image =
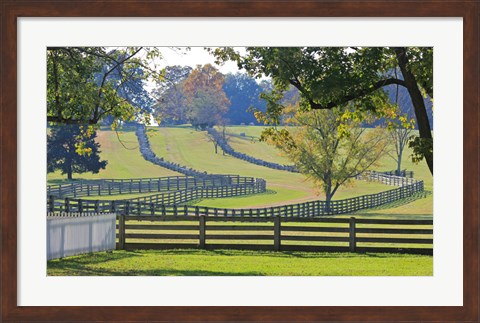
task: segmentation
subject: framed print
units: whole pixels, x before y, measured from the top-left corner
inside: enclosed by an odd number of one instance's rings
[[[478,224],[479,4],[475,1],[140,1],[3,1],[2,6],[1,114],[2,320],[6,322],[25,321],[315,321],[478,321]],[[341,114],[319,123],[317,127],[343,122],[328,132],[346,131],[337,138],[357,138],[345,126],[357,118],[355,107],[381,102],[383,122],[394,128],[391,119],[413,128],[411,154],[427,161],[412,168],[421,181],[398,168],[392,173],[355,169],[351,181],[369,180],[355,187],[327,188],[329,180],[320,176],[319,194],[312,183],[301,179],[307,161],[329,154],[325,151],[305,157],[307,149],[291,152],[310,138],[305,104],[314,110],[327,102],[326,97],[345,107]],[[225,107],[238,103],[228,82],[261,88],[267,104],[254,115],[227,113]],[[395,90],[366,98],[360,81],[349,85],[364,100],[345,99],[336,82],[348,82],[343,73],[351,73],[368,82],[389,74],[374,85],[380,87],[390,82]],[[434,91],[436,109],[423,119],[396,115],[402,95],[432,111]],[[257,122],[269,123],[268,117],[281,119],[280,127],[262,133],[275,147],[258,140]],[[128,83],[156,94],[153,104],[129,92]],[[152,105],[150,127],[132,107]],[[370,128],[363,136],[379,145],[383,137]],[[356,155],[371,156],[385,149],[386,144]],[[83,158],[61,156],[61,150],[67,147]],[[334,61],[332,69],[314,64],[321,59]],[[62,137],[85,140],[70,144],[54,142]],[[147,76],[174,83],[145,83]],[[182,60],[176,61],[169,51],[182,52]],[[285,146],[284,155],[272,157],[272,152]],[[240,66],[250,72],[249,76],[235,74]],[[157,67],[156,55],[169,62]],[[320,74],[332,82],[316,83]],[[189,267],[193,258],[200,259],[196,268]],[[341,264],[349,261],[354,264],[346,271]],[[69,243],[67,232],[79,234]],[[236,245],[225,240],[250,240]],[[322,257],[321,266],[309,257]],[[286,72],[299,77],[281,79]],[[358,212],[376,206],[373,213]],[[85,113],[93,99],[95,108]],[[387,191],[381,184],[396,186]],[[353,145],[344,144],[342,154]],[[64,217],[76,211],[80,216]],[[247,106],[265,104],[251,101]],[[281,118],[274,113],[283,108]]]

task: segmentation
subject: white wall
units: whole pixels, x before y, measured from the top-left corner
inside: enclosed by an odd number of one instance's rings
[[[76,216],[47,216],[47,260],[86,253],[101,251],[111,250],[115,249],[116,239],[116,214],[104,214],[100,215]]]

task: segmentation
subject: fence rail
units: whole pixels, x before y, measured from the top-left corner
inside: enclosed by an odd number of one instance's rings
[[[418,181],[414,179],[377,174],[372,172],[371,179],[380,181],[388,185],[400,185],[399,187],[379,193],[359,196],[341,200],[334,200],[329,203],[320,200],[294,204],[261,208],[241,209],[235,209],[178,205],[192,199],[203,197],[235,196],[261,192],[266,189],[264,181],[257,179],[252,186],[250,182],[244,186],[239,185],[228,187],[200,187],[193,190],[182,190],[169,193],[127,200],[86,200],[71,198],[60,198],[50,195],[47,202],[47,208],[49,212],[59,211],[68,212],[114,212],[127,215],[147,215],[197,216],[201,215],[212,216],[269,217],[309,217],[344,214],[350,213],[365,209],[376,207],[424,192],[423,181]]]
[[[331,201],[328,208],[326,201],[315,201],[271,207],[246,209],[233,209],[195,206],[162,204],[160,200],[156,200],[160,195],[146,197],[129,200],[87,200],[68,198],[58,198],[50,196],[47,204],[48,212],[116,212],[120,214],[153,216],[158,215],[185,216],[197,216],[201,215],[226,217],[230,216],[249,217],[312,217],[326,215],[344,214],[378,206],[404,198],[423,191],[423,182],[410,185],[375,194],[361,196],[343,200]],[[172,203],[181,202],[180,198],[191,199],[205,197],[213,197],[217,194],[236,196],[242,193],[249,194],[243,188],[237,189],[228,187],[221,191],[210,189],[198,189],[194,191],[190,191],[192,195],[179,195],[183,192],[175,192],[171,193]]]
[[[202,177],[180,176],[175,176],[155,178],[119,179],[84,180],[73,183],[49,185],[47,187],[47,195],[53,195],[59,197],[76,197],[126,194],[152,192],[164,192],[186,190],[191,188],[208,187],[243,186],[247,187],[256,186],[263,193],[266,189],[266,182],[264,179],[234,175],[229,175],[216,174]]]
[[[433,220],[384,220],[345,218],[324,218],[306,219],[298,218],[286,220],[280,217],[268,218],[255,217],[251,218],[211,218],[206,216],[175,218],[164,216],[147,217],[123,216],[118,216],[118,238],[117,249],[170,249],[174,248],[231,249],[294,251],[381,252],[411,253],[433,255]],[[388,224],[388,228],[381,227]]]
[[[213,137],[216,142],[226,154],[228,154],[236,158],[241,159],[254,164],[274,169],[287,171],[295,173],[299,172],[295,166],[291,165],[282,165],[277,163],[271,162],[266,161],[234,150],[222,136],[213,128],[207,128],[207,132]]]

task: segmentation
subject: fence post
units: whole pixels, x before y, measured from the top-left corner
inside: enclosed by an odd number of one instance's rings
[[[155,208],[154,203],[150,203],[150,211],[152,216],[156,215],[155,214]]]
[[[281,220],[280,216],[276,216],[275,218],[274,216],[274,251],[278,251],[280,250],[281,240]]]
[[[54,197],[55,196],[51,195],[50,194],[48,204],[48,208],[49,212],[54,212]]]
[[[202,215],[203,216],[199,216],[199,246],[201,249],[205,249],[206,237],[206,233],[205,235],[206,230],[205,228],[206,220],[206,216]]]
[[[70,211],[69,198],[65,198],[64,212],[68,213]]]
[[[125,249],[125,215],[121,214],[120,213],[117,217],[119,222],[119,245],[118,249],[123,250]]]
[[[350,219],[349,226],[349,251],[351,252],[355,252],[356,250],[356,236],[355,217],[351,217]]]
[[[125,212],[125,213],[127,216],[130,212],[130,201],[126,201]]]

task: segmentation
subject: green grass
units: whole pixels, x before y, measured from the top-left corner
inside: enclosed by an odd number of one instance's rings
[[[263,160],[284,165],[292,165],[292,162],[287,158],[276,148],[264,142],[259,141],[260,135],[264,127],[262,126],[229,126],[227,129],[228,142],[233,149],[239,152],[247,154]],[[241,132],[245,134],[245,136],[240,136]],[[222,131],[219,128],[218,131]]]
[[[107,179],[161,177],[164,176],[177,176],[182,174],[157,166],[145,160],[141,155],[139,151],[137,139],[133,129],[129,129],[119,132],[119,139],[114,131],[105,129],[97,131],[97,140],[100,144],[100,156],[102,160],[107,160],[108,162],[105,170],[100,170],[99,174],[86,173],[73,175],[74,179]],[[58,172],[47,174],[48,183],[58,183],[66,180],[66,176]]]
[[[162,156],[167,160],[200,170],[212,173],[229,174],[239,174],[243,176],[249,176],[266,179],[268,189],[277,193],[242,197],[208,200],[203,200],[197,205],[208,206],[221,205],[221,207],[231,207],[235,208],[248,207],[261,207],[303,202],[325,198],[324,194],[314,187],[303,175],[284,171],[276,170],[252,164],[242,160],[221,153],[215,154],[213,145],[202,131],[197,131],[189,127],[162,128],[152,127],[149,132],[152,149],[158,156]],[[359,195],[376,193],[393,188],[377,183],[361,181],[354,181],[351,186],[341,188],[335,195],[334,199],[343,199]],[[264,151],[264,143],[252,145],[251,156],[257,156]],[[259,133],[261,127],[252,127],[254,131]]]
[[[300,174],[276,170],[252,164],[221,153],[215,155],[213,144],[209,142],[204,132],[197,131],[187,126],[178,126],[165,128],[151,127],[148,132],[153,151],[170,161],[212,173],[237,174],[267,179],[268,192],[263,194],[219,199],[206,199],[195,201],[194,205],[225,207],[232,208],[273,206],[321,199],[325,196]],[[98,131],[98,140],[101,144],[101,157],[108,160],[107,169],[102,171],[98,174],[81,174],[74,177],[87,179],[100,178],[131,178],[169,176],[178,174],[153,164],[143,159],[138,150],[138,143],[133,130],[127,129],[119,134],[122,142],[130,150],[123,147],[114,132],[106,129]],[[248,152],[253,156],[266,159],[270,157],[277,161],[278,154],[274,148],[262,142],[253,142],[250,138],[258,138],[263,127],[253,126],[236,126],[226,129],[236,139],[241,138],[241,143]],[[433,202],[433,197],[430,193],[426,198],[409,200],[384,207],[366,211],[362,213],[383,214],[432,214]],[[343,199],[366,194],[371,194],[394,188],[377,183],[360,181],[354,181],[350,187],[341,187],[333,199]],[[410,151],[407,147],[403,157],[403,168],[415,171],[415,178],[424,180],[426,189],[431,191],[433,186],[433,179],[425,163],[415,165],[409,161]],[[382,170],[394,170],[395,162],[387,156],[382,159],[381,164],[375,169]],[[65,177],[57,173],[47,175],[50,183],[63,182]],[[125,198],[126,194],[113,197],[99,197],[103,199],[118,199]],[[127,196],[130,198],[150,195],[149,193]],[[247,137],[238,136],[243,131]]]
[[[196,250],[172,250],[162,251],[138,250],[136,251],[114,251],[110,253],[102,252],[49,261],[48,265],[47,274],[53,276],[160,276],[311,276],[431,276],[433,272],[433,257],[427,256],[372,253],[361,254],[345,253],[278,252],[219,250],[212,251]]]

